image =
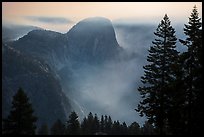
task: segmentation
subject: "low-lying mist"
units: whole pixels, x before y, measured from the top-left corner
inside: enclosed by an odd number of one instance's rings
[[[139,123],[142,127],[146,118],[144,117],[140,117],[138,113],[134,110],[141,99],[140,95],[137,89],[141,83],[140,79],[144,71],[143,66],[147,64],[146,58],[148,54],[148,50],[151,45],[154,38],[154,32],[157,26],[150,26],[115,26],[116,37],[118,42],[120,46],[124,48],[127,56],[130,56],[130,58],[119,61],[109,61],[101,65],[81,65],[81,67],[78,67],[71,70],[72,73],[71,78],[72,76],[71,87],[72,91],[67,92],[69,97],[72,101],[75,106],[75,111],[78,111],[81,120],[85,116],[90,112],[95,113],[99,115],[110,115],[113,120],[120,120],[121,122],[125,121],[128,125],[135,121]],[[181,49],[183,47],[178,47]],[[71,81],[67,81],[68,83]]]
[[[117,41],[121,47],[125,50],[125,55],[121,55],[122,60],[118,61],[107,61],[106,63],[99,65],[89,65],[85,63],[83,64],[77,62],[73,64],[68,64],[61,73],[63,90],[71,101],[73,107],[80,117],[80,121],[90,112],[98,114],[99,116],[104,115],[110,115],[113,120],[118,120],[122,122],[125,121],[128,125],[135,121],[139,123],[142,127],[146,118],[144,117],[140,117],[138,113],[134,110],[141,99],[140,95],[137,89],[141,83],[140,79],[144,71],[143,66],[147,64],[146,58],[148,54],[148,50],[151,45],[154,38],[154,32],[156,29],[157,25],[145,25],[117,24],[113,24],[116,36]],[[177,25],[176,30],[177,38],[183,39],[184,35],[182,33],[182,25]],[[22,29],[22,33],[24,33],[31,29],[40,29],[36,27],[29,27]],[[185,47],[182,47],[178,41],[177,44],[177,49],[181,51],[185,50]],[[16,31],[17,33],[12,33],[16,36],[20,36],[21,31]],[[7,33],[10,34],[10,31],[5,31],[8,32],[4,34],[6,40]],[[73,67],[76,65],[78,67]]]
[[[102,65],[95,66],[91,65],[87,65],[78,69],[72,70],[73,75],[72,76],[73,81],[72,86],[77,87],[75,91],[70,94],[68,91],[68,95],[73,102],[80,108],[78,114],[83,113],[82,117],[86,116],[90,112],[95,113],[99,115],[109,115],[115,120],[120,120],[121,122],[125,121],[127,124],[131,124],[132,122],[136,121],[141,124],[143,124],[146,118],[141,118],[138,113],[134,110],[137,106],[137,105],[140,100],[140,96],[138,90],[137,92],[137,87],[140,83],[140,79],[139,79],[142,74],[142,68],[143,62],[142,62],[136,58],[131,59],[122,61],[111,61],[106,63]]]

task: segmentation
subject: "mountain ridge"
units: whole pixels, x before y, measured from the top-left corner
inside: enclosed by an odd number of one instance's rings
[[[45,99],[47,103],[43,102],[48,105],[53,103],[52,98],[56,100],[61,101],[68,105],[66,108],[68,113],[73,107],[69,105],[73,103],[76,108],[77,106],[73,102],[69,103],[70,99],[70,90],[73,89],[66,85],[72,86],[71,82],[73,79],[72,75],[75,75],[76,71],[74,70],[86,65],[97,65],[105,63],[105,62],[117,59],[122,49],[117,42],[115,35],[114,29],[111,23],[108,19],[100,18],[89,18],[82,21],[78,23],[71,29],[65,34],[62,34],[54,31],[46,30],[33,30],[29,32],[21,38],[6,45],[6,48],[10,47],[19,52],[22,57],[18,58],[14,55],[17,58],[11,58],[13,61],[13,63],[7,60],[10,53],[9,52],[7,56],[4,51],[3,61],[5,67],[9,67],[8,71],[4,67],[4,76],[7,77],[15,69],[10,67],[13,66],[16,62],[19,69],[16,73],[9,76],[10,82],[3,78],[4,88],[8,85],[10,85],[10,93],[16,90],[17,86],[21,86],[24,85],[25,89],[30,96],[31,100],[36,100],[31,96],[38,97],[33,89],[37,90],[35,86],[40,87],[45,90],[40,92],[37,95],[46,97],[46,95],[49,96],[49,88],[53,93],[58,95],[53,96],[49,99]],[[65,114],[64,108],[59,103],[53,107],[60,110],[52,112],[55,113],[51,116],[45,117],[40,114],[41,119],[41,123],[44,122],[50,123],[54,116],[55,115],[57,118],[57,114],[64,118],[69,114]],[[46,110],[45,106],[44,110],[37,107],[40,102],[43,103],[42,101],[38,102],[34,101],[34,105],[37,112],[42,112]],[[45,69],[42,73],[41,70],[33,73],[33,68],[39,69],[47,64],[49,69]],[[14,86],[15,75],[19,75],[19,81]],[[52,91],[49,87],[45,86],[53,82],[56,87],[52,87]],[[22,78],[23,74],[21,68],[29,71],[24,73],[28,76]],[[12,96],[4,92],[3,98],[4,102],[9,102],[5,101],[7,96]],[[38,62],[44,62],[43,65],[36,65],[34,59]],[[30,62],[26,60],[27,57],[30,58]],[[2,47],[5,52],[5,44]],[[80,106],[74,110],[80,110]],[[62,70],[67,67],[71,69]],[[97,29],[93,28],[93,23]],[[6,108],[7,112],[8,112],[9,108]],[[66,80],[63,85],[63,80]],[[52,111],[48,110],[47,111],[51,113]],[[84,30],[81,32],[77,30]],[[26,85],[26,78],[28,83]],[[68,76],[69,80],[65,77]],[[39,86],[35,85],[39,83]],[[102,23],[97,23],[102,21]],[[52,81],[48,80],[53,79]],[[63,79],[64,75],[65,79]],[[45,93],[45,95],[41,94]]]

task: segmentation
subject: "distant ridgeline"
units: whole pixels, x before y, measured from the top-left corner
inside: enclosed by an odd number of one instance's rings
[[[2,43],[3,56],[2,85],[3,95],[2,99],[3,117],[7,116],[10,109],[12,96],[13,96],[19,87],[22,87],[28,95],[32,102],[36,115],[39,117],[38,124],[46,123],[50,125],[59,118],[64,121],[66,117],[72,110],[78,108],[73,108],[74,102],[70,100],[68,88],[63,88],[71,86],[71,82],[69,83],[63,84],[63,82],[65,75],[72,76],[71,68],[79,68],[86,64],[97,65],[103,64],[104,62],[112,60],[119,60],[119,55],[123,50],[118,44],[115,37],[115,33],[111,23],[108,19],[97,17],[99,18],[91,18],[85,19],[75,25],[70,31],[65,34],[40,29],[31,31],[26,35],[19,39],[8,43]]]

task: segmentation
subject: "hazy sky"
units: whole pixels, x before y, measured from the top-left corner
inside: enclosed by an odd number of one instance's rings
[[[2,2],[2,18],[3,24],[20,24],[38,26],[47,29],[58,31],[65,32],[72,26],[82,19],[89,17],[100,16],[108,18],[114,22],[126,20],[130,21],[134,21],[136,23],[154,23],[158,24],[163,17],[166,12],[173,23],[186,23],[194,5],[196,5],[198,9],[200,18],[202,16],[202,2],[57,2]]]

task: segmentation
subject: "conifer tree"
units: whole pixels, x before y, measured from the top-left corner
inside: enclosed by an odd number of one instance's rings
[[[178,57],[178,51],[174,48],[176,48],[176,41],[177,39],[175,35],[175,31],[170,22],[169,17],[165,14],[164,18],[161,21],[158,26],[155,33],[154,33],[157,38],[152,42],[153,46],[150,47],[149,54],[147,57],[147,62],[148,60],[149,64],[143,67],[145,71],[143,72],[145,72],[144,76],[141,77],[141,81],[145,85],[138,88],[139,91],[142,96],[143,99],[139,104],[136,110],[139,112],[141,116],[146,115],[150,123],[154,123],[156,127],[158,127],[160,131],[160,134],[164,134],[168,122],[167,115],[170,106],[169,105],[171,101],[172,97],[171,96],[171,92],[169,89],[169,83],[170,83],[174,82],[176,77],[175,74],[174,69],[173,69],[177,61]]]
[[[111,117],[109,115],[108,118],[106,125],[106,129],[105,127],[107,134],[110,134],[111,133],[112,125],[113,124],[112,121]]]
[[[93,132],[94,127],[93,122],[94,122],[94,118],[92,113],[90,112],[88,115],[87,120],[87,124],[88,134],[92,134],[90,135],[94,134],[94,130]]]
[[[98,118],[97,114],[95,114],[93,122],[93,130],[94,134],[97,132],[99,132],[100,126],[100,122]]]
[[[120,128],[121,130],[120,126],[120,122],[117,120],[118,121],[114,121],[113,124],[111,134],[114,135],[119,135],[121,133]]]
[[[141,129],[142,135],[155,135],[156,134],[155,131],[154,127],[153,127],[151,123],[150,125],[150,123],[146,121],[142,128]]]
[[[124,121],[121,125],[121,134],[123,135],[127,135],[128,133],[128,128],[125,122]]]
[[[131,135],[141,135],[141,132],[139,124],[137,122],[133,122],[128,128],[128,134]]]
[[[88,122],[86,117],[85,116],[81,124],[81,134],[84,135],[88,135],[89,133],[88,126]]]
[[[57,119],[57,120],[52,126],[50,130],[51,135],[65,135],[65,129],[66,129],[64,124],[62,123],[60,119]]]
[[[108,128],[107,129],[108,122],[108,116],[106,114],[104,117],[104,129],[107,134]]]
[[[100,124],[100,131],[103,132],[104,132],[105,127],[104,116],[102,114]]]
[[[36,126],[35,122],[37,121],[37,117],[33,115],[34,111],[32,105],[29,101],[29,99],[26,94],[23,90],[22,88],[19,88],[17,92],[13,97],[12,106],[10,113],[7,118],[3,120],[3,134],[23,135],[31,135],[35,134]]]
[[[186,112],[182,112],[187,114],[186,119],[184,117],[183,121],[185,121],[187,127],[186,134],[193,134],[198,133],[202,131],[200,123],[201,120],[203,120],[203,112],[202,103],[201,101],[203,96],[202,95],[203,86],[202,85],[202,70],[203,66],[202,61],[202,25],[201,18],[199,18],[198,13],[196,6],[194,6],[191,15],[190,15],[188,24],[185,24],[184,31],[185,36],[186,34],[186,38],[187,39],[183,40],[180,39],[180,41],[183,45],[187,46],[188,50],[182,54],[183,58],[182,59],[183,73],[185,74],[182,80],[185,81],[184,86],[185,98],[186,96],[185,103],[185,108]]]
[[[78,119],[78,115],[74,112],[71,112],[70,116],[69,114],[69,118],[67,122],[67,134],[72,135],[77,135],[81,133],[79,133],[80,131],[80,124]]]

